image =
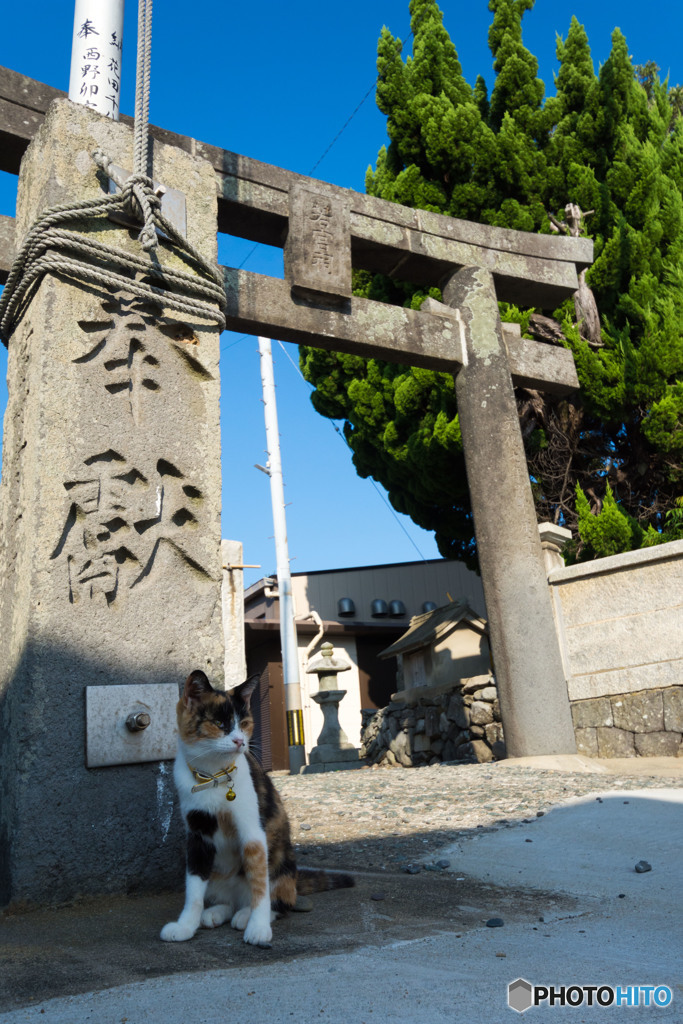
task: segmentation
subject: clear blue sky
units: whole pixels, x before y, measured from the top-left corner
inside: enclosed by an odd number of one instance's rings
[[[409,35],[408,0],[350,0],[327,7],[318,0],[263,0],[255,4],[212,0],[165,0],[155,5],[152,63],[151,120],[158,125],[288,169],[362,191],[365,171],[385,139],[385,124],[371,93],[354,114],[375,79],[376,40],[384,23],[403,40]],[[347,448],[330,423],[311,410],[308,387],[298,375],[296,348],[273,343],[293,571],[438,557],[433,537],[388,510],[380,489],[356,477]],[[227,333],[222,337],[223,535],[244,542],[245,561],[263,566],[245,574],[248,583],[273,570],[275,566],[268,479],[252,467],[266,458],[256,339]],[[679,0],[653,0],[645,5],[628,0],[538,0],[535,9],[524,16],[524,41],[540,62],[540,75],[552,93],[556,34],[566,35],[573,13],[586,27],[596,67],[607,59],[613,27],[622,28],[635,63],[654,59],[674,84],[683,83],[683,6]],[[3,4],[0,38],[0,64],[61,89],[68,88],[73,7],[69,0],[35,0],[30,4]],[[486,0],[441,0],[445,24],[457,48],[466,77],[472,83],[480,72],[492,86],[491,58],[486,41],[491,17]],[[220,262],[282,277],[281,251],[219,236]],[[133,114],[137,2],[127,0],[123,61],[122,111]],[[13,215],[16,179],[0,173],[0,213]],[[6,357],[0,354],[0,376],[4,382]],[[326,154],[328,148],[352,114],[352,119]],[[0,397],[2,409],[6,400],[3,382]]]

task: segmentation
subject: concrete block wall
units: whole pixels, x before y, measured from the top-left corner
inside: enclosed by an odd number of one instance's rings
[[[674,756],[683,753],[681,738],[683,734],[683,540],[577,565],[550,570],[549,577],[579,752],[593,757]]]

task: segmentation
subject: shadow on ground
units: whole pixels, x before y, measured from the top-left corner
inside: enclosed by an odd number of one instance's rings
[[[0,1004],[5,1010],[58,996],[81,993],[180,972],[266,964],[347,951],[357,947],[401,942],[444,931],[456,934],[483,927],[490,918],[502,918],[505,923],[526,922],[530,929],[543,927],[538,923],[578,913],[578,900],[568,896],[485,884],[453,874],[433,871],[410,875],[393,866],[398,857],[411,862],[465,833],[423,833],[397,839],[379,838],[360,843],[317,844],[297,850],[301,864],[351,869],[356,872],[356,888],[316,895],[312,912],[293,914],[275,923],[272,950],[245,946],[239,933],[225,926],[214,931],[202,930],[189,943],[164,943],[158,938],[162,924],[177,917],[182,905],[182,893],[167,893],[151,896],[109,896],[60,907],[5,914],[0,919]]]

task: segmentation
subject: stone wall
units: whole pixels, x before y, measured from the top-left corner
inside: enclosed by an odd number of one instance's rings
[[[505,747],[495,680],[481,675],[441,694],[423,697],[411,704],[393,702],[379,711],[362,711],[361,757],[384,767],[429,765],[446,761],[486,762],[505,758]],[[573,701],[571,707],[578,752],[584,756],[605,758],[683,756],[683,685],[668,688]]]
[[[456,686],[441,693],[417,698],[414,703],[392,703],[379,711],[369,710],[362,711],[361,756],[371,763],[389,767],[400,765],[404,767],[421,766],[446,761],[486,762],[503,758],[505,754],[499,704],[494,679],[485,675],[462,681]]]
[[[541,531],[578,752],[591,757],[683,756],[683,540],[564,568],[559,551],[569,532],[543,523]],[[494,678],[482,676],[459,683],[444,693],[426,692],[411,703],[392,703],[384,710],[363,712],[361,755],[374,764],[413,766],[453,760],[486,761],[506,756]]]
[[[652,690],[661,691],[683,683],[683,539],[658,546],[625,553],[587,563],[554,569],[548,575],[555,608],[556,622],[568,683],[569,697],[571,702]]]
[[[657,690],[643,690],[633,693],[600,697],[572,702],[572,712],[578,752],[591,757],[613,758],[632,757],[683,756],[683,685]]]

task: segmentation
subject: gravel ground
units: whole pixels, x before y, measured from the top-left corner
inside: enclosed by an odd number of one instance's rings
[[[613,790],[638,790],[671,787],[672,779],[640,776],[575,774],[524,767],[499,769],[495,764],[459,764],[407,769],[365,769],[302,776],[276,775],[272,779],[283,797],[289,814],[297,858],[299,862],[351,870],[394,871],[412,864],[437,861],[440,849],[475,830],[492,831],[531,820],[573,797]]]

